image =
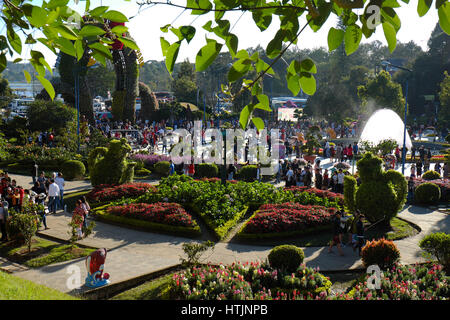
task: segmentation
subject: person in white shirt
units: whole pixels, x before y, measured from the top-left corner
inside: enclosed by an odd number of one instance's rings
[[[337,183],[338,189],[337,187],[337,192],[343,194],[344,188],[344,176],[345,176],[342,170],[343,169],[339,169],[339,173],[337,175]]]
[[[61,172],[59,172],[57,177],[55,178],[55,182],[58,186],[60,191],[59,192],[59,201],[60,209],[64,209],[64,198],[63,200],[64,191],[65,181]]]
[[[57,204],[60,194],[60,190],[58,186],[55,182],[54,179],[51,179],[50,182],[48,194],[49,198],[48,207],[50,212],[51,210],[55,215],[56,213],[57,208]]]

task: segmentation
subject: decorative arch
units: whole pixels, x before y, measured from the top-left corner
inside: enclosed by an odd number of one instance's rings
[[[159,104],[157,100],[156,96],[147,85],[142,82],[139,82],[139,95],[141,99],[141,110],[139,114],[139,118],[144,121],[152,119],[154,115],[154,112],[159,109]]]

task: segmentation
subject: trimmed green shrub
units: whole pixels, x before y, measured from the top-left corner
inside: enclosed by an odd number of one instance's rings
[[[143,169],[135,170],[135,175],[139,177],[146,176],[147,176],[151,174],[151,171],[145,168],[141,168]]]
[[[362,212],[370,222],[374,223],[384,218],[387,224],[400,211],[406,200],[407,192],[407,184],[403,175],[393,170],[383,172],[381,164],[382,160],[371,153],[367,151],[362,159],[357,162],[357,166],[361,181],[361,185],[356,189],[355,200],[356,208]],[[348,199],[347,202],[350,203],[352,199]],[[347,198],[350,196],[348,193]]]
[[[237,174],[239,179],[248,182],[252,182],[256,180],[257,166],[255,165],[248,165],[244,166],[239,170]]]
[[[154,172],[159,175],[162,176],[168,176],[170,171],[170,163],[167,161],[159,161],[161,162],[157,162],[154,166]]]
[[[115,121],[121,120],[123,117],[125,101],[126,91],[116,91],[113,93],[112,100],[112,113]]]
[[[198,178],[213,178],[218,176],[219,170],[216,164],[212,163],[204,163],[196,165],[195,172],[195,176]]]
[[[367,267],[371,265],[378,265],[382,269],[386,269],[392,267],[400,258],[400,252],[396,246],[393,241],[388,240],[381,238],[383,239],[376,240],[370,241],[372,242],[367,241],[365,246],[361,249],[361,256],[364,266]]]
[[[419,243],[420,248],[427,252],[427,253],[436,257],[439,263],[443,265],[447,273],[450,271],[450,234],[442,233],[435,233],[428,235],[422,239]]]
[[[349,212],[355,212],[356,208],[355,199],[357,180],[353,177],[354,176],[348,175],[344,177],[344,201],[345,205]]]
[[[304,253],[302,249],[297,247],[293,245],[281,245],[272,249],[268,256],[268,260],[271,267],[278,269],[282,269],[291,272],[295,272],[302,263],[304,259]]]
[[[441,176],[438,172],[431,170],[430,170],[426,172],[421,177],[425,180],[431,180],[440,179],[441,177]]]
[[[421,204],[432,204],[438,202],[440,198],[441,194],[440,188],[436,185],[437,184],[427,182],[420,185],[415,189],[414,197],[417,202]]]
[[[109,148],[101,147],[96,148],[90,152],[88,162],[91,182],[93,186],[104,184],[124,184],[122,183],[132,182],[134,174],[134,169],[135,163],[126,161],[127,155],[132,150],[126,139],[122,138],[121,140],[114,139],[110,141]]]
[[[65,162],[64,162],[62,166],[62,172],[64,176],[67,180],[72,180],[76,178],[83,178],[86,171],[86,169],[84,165],[81,161],[75,160],[69,160]]]

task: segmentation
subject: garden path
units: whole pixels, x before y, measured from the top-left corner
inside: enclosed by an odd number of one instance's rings
[[[104,247],[108,249],[108,255],[105,266],[105,272],[111,273],[111,283],[117,283],[135,277],[153,272],[179,263],[179,259],[183,254],[182,243],[197,241],[191,239],[134,230],[120,227],[96,221],[97,225],[92,235],[86,239],[79,241],[80,244],[96,247]],[[437,231],[450,232],[450,215],[441,212],[414,206],[404,207],[399,217],[409,220],[419,226],[422,231],[416,236],[395,242],[400,250],[402,263],[407,264],[424,261],[417,243],[426,234]],[[75,293],[85,290],[84,283],[85,272],[84,258],[52,265],[41,268],[15,272],[15,275],[56,289],[64,292]],[[228,242],[218,242],[213,251],[205,253],[203,261],[207,262],[228,264],[238,261],[248,261],[265,260],[272,247],[240,244]],[[323,271],[354,269],[362,267],[360,258],[348,247],[344,248],[345,257],[341,257],[336,254],[327,254],[327,247],[304,247],[306,266],[318,267]],[[55,215],[51,215],[47,218],[50,229],[40,232],[41,235],[67,240],[69,236],[67,232],[70,215],[61,211]],[[78,288],[73,289],[67,285],[68,281]],[[73,274],[74,270],[80,270],[78,274]],[[78,283],[70,282],[74,279],[78,279]]]

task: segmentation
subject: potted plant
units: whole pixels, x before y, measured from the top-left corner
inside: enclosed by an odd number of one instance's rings
[[[320,133],[320,128],[317,126],[311,126],[306,134],[306,143],[301,146],[301,150],[305,153],[307,153],[302,157],[307,161],[314,162],[315,158],[316,158],[315,149],[320,147],[321,146],[319,142],[322,138],[321,134]]]

